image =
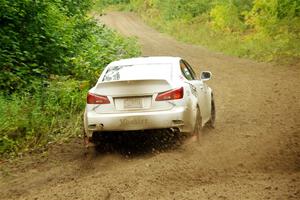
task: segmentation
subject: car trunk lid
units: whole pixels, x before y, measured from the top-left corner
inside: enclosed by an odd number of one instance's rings
[[[111,104],[107,104],[99,106],[94,110],[98,113],[118,113],[131,112],[150,111],[167,110],[173,108],[172,104],[171,104],[166,101],[162,102],[155,101],[155,96],[160,92],[166,91],[171,89],[171,85],[165,80],[154,80],[128,80],[116,81],[104,82],[98,83],[95,88],[94,93],[98,95],[102,95],[106,96],[111,100]]]

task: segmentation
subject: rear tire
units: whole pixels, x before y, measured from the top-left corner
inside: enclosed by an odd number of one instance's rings
[[[211,104],[211,117],[209,121],[207,123],[207,127],[211,128],[215,128],[216,111],[215,104],[213,97],[212,95]]]

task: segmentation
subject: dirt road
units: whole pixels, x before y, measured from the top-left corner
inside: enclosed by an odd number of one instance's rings
[[[113,28],[128,36],[136,36],[142,47],[143,55],[165,55],[180,56],[189,61],[197,71],[204,70],[210,70],[213,74],[213,80],[208,83],[214,88],[217,110],[216,130],[204,130],[200,143],[170,137],[163,139],[159,135],[150,133],[126,135],[113,138],[105,138],[105,146],[98,147],[98,151],[90,152],[85,156],[80,139],[74,139],[69,144],[53,145],[45,154],[34,154],[9,164],[2,164],[0,180],[0,199],[185,199],[228,199],[232,200],[249,199],[300,199],[300,66],[276,66],[228,56],[208,51],[204,48],[181,43],[148,27],[133,14],[115,12],[97,18]]]

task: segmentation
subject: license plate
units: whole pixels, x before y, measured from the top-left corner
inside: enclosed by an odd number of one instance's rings
[[[143,104],[142,106],[142,98],[127,98],[125,99],[124,100],[124,107],[125,109],[138,108],[142,108]]]

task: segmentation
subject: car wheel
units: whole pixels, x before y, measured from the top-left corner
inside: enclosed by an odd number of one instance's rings
[[[211,117],[209,121],[207,122],[207,126],[211,128],[215,128],[216,111],[215,104],[213,97],[212,96],[211,105]]]
[[[202,130],[202,119],[201,114],[199,109],[197,109],[196,120],[194,128],[194,133],[193,135],[197,137],[197,140],[199,140]]]

